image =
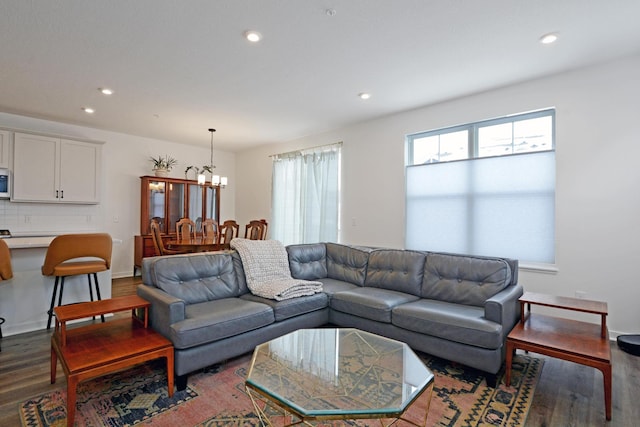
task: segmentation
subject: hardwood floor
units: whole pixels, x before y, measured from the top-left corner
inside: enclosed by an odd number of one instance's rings
[[[573,426],[577,427],[606,426],[637,426],[640,419],[640,405],[636,399],[640,392],[640,358],[620,351],[614,343],[612,349],[613,373],[613,409],[611,422],[605,421],[602,374],[594,369],[568,362],[536,355],[546,360],[527,420],[526,426],[540,427]],[[50,333],[45,330],[2,338],[0,357],[0,426],[12,427],[21,425],[18,413],[18,403],[47,391],[65,386],[65,377],[58,366],[57,384],[51,385],[49,369],[50,353]],[[135,287],[141,280],[137,278],[114,279],[111,295],[118,296],[135,294]]]

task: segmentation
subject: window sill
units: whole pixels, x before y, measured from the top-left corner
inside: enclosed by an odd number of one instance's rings
[[[519,270],[524,271],[540,273],[553,274],[557,274],[559,270],[558,266],[555,264],[549,264],[529,262],[520,262],[519,265]]]

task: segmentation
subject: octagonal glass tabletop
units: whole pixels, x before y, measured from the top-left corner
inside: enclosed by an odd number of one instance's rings
[[[330,417],[366,415],[400,415],[433,381],[433,374],[413,351],[404,343],[355,329],[327,329],[302,329],[257,346],[254,352],[246,384],[277,404],[304,417]]]

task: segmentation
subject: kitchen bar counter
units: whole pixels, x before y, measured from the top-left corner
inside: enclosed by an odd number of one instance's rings
[[[7,244],[10,249],[37,248],[47,248],[51,242],[56,236],[52,235],[50,236],[13,236],[10,238],[5,238],[4,240]]]

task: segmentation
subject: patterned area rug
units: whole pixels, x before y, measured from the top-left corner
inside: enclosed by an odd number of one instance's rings
[[[171,399],[167,396],[164,364],[161,360],[148,363],[129,370],[81,383],[78,387],[77,409],[75,425],[87,427],[121,427],[149,425],[159,427],[179,427],[259,426],[260,422],[250,400],[244,390],[244,380],[250,360],[250,354],[229,361],[220,367],[189,376],[188,389],[175,393]],[[455,427],[468,426],[524,426],[542,366],[542,359],[519,355],[514,358],[511,387],[506,388],[501,377],[499,387],[494,389],[487,387],[483,375],[475,370],[425,355],[421,355],[435,375],[435,384],[426,425]],[[66,427],[66,389],[61,389],[24,401],[19,407],[23,427]],[[380,425],[379,421],[363,421],[357,422],[337,421],[332,423],[318,425],[345,426],[349,425],[366,426]],[[267,409],[268,413],[278,419],[275,411]]]

